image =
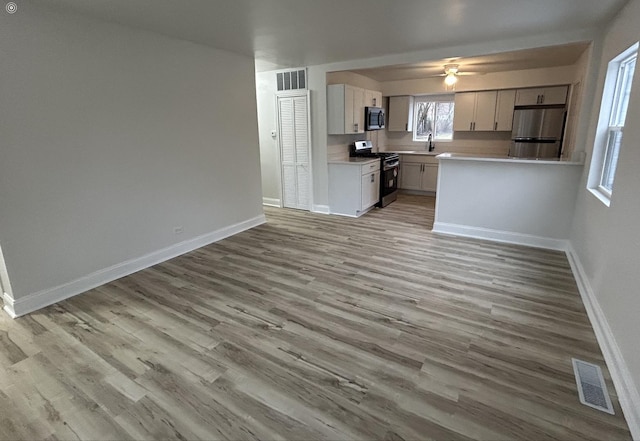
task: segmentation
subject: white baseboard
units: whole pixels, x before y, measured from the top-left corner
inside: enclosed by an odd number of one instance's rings
[[[439,222],[435,222],[432,230],[434,233],[458,236],[495,241],[505,243],[524,245],[533,247],[549,249],[565,251],[569,242],[565,240],[506,231],[489,229],[477,227]]]
[[[318,205],[314,204],[311,211],[315,213],[324,214],[330,214],[330,209],[328,205]]]
[[[112,266],[95,272],[61,285],[34,293],[15,299],[6,294],[3,295],[4,305],[4,310],[13,318],[24,315],[107,283],[199,248],[260,225],[266,222],[265,215],[260,215],[251,219],[181,242],[160,250]]]
[[[610,373],[626,420],[634,440],[640,440],[640,394],[626,363],[596,296],[587,277],[581,262],[573,247],[569,244],[566,253],[584,305]]]
[[[282,207],[281,200],[279,199],[273,198],[269,198],[263,197],[263,205],[275,207],[279,208]]]

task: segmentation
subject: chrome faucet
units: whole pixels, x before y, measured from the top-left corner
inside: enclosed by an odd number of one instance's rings
[[[434,150],[435,148],[435,147],[432,142],[432,135],[433,134],[429,133],[428,138],[428,151],[430,152]]]

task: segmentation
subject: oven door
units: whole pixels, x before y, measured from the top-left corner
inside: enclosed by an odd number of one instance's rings
[[[380,202],[380,206],[383,207],[396,200],[398,191],[398,171],[399,169],[397,161],[392,165],[384,165],[381,175]]]

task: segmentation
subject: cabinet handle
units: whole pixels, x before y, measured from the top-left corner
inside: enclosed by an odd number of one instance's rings
[[[377,98],[373,98],[373,106],[376,107],[377,105]]]
[[[374,183],[375,179],[375,178],[374,174],[371,174],[371,181],[369,182]]]
[[[498,121],[494,122],[494,131],[497,131],[498,126],[498,122],[496,122]]]
[[[405,126],[405,131],[408,131],[408,123],[406,123]]]
[[[358,130],[358,125],[360,124],[356,123],[354,125],[356,133]]]
[[[545,98],[544,94],[541,95],[541,99],[540,103],[543,104],[544,104],[544,100]]]
[[[470,122],[470,131],[473,130],[473,122]]]

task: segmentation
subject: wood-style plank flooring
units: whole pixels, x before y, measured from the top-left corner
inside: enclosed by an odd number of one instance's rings
[[[0,317],[0,438],[5,439],[88,439],[435,440],[629,440],[630,435],[614,395],[615,417],[579,404],[571,363],[571,356],[605,365],[563,253],[431,234],[434,198],[403,195],[396,203],[355,220],[291,210],[267,209],[268,223],[16,320]],[[610,391],[615,392],[604,368]]]

